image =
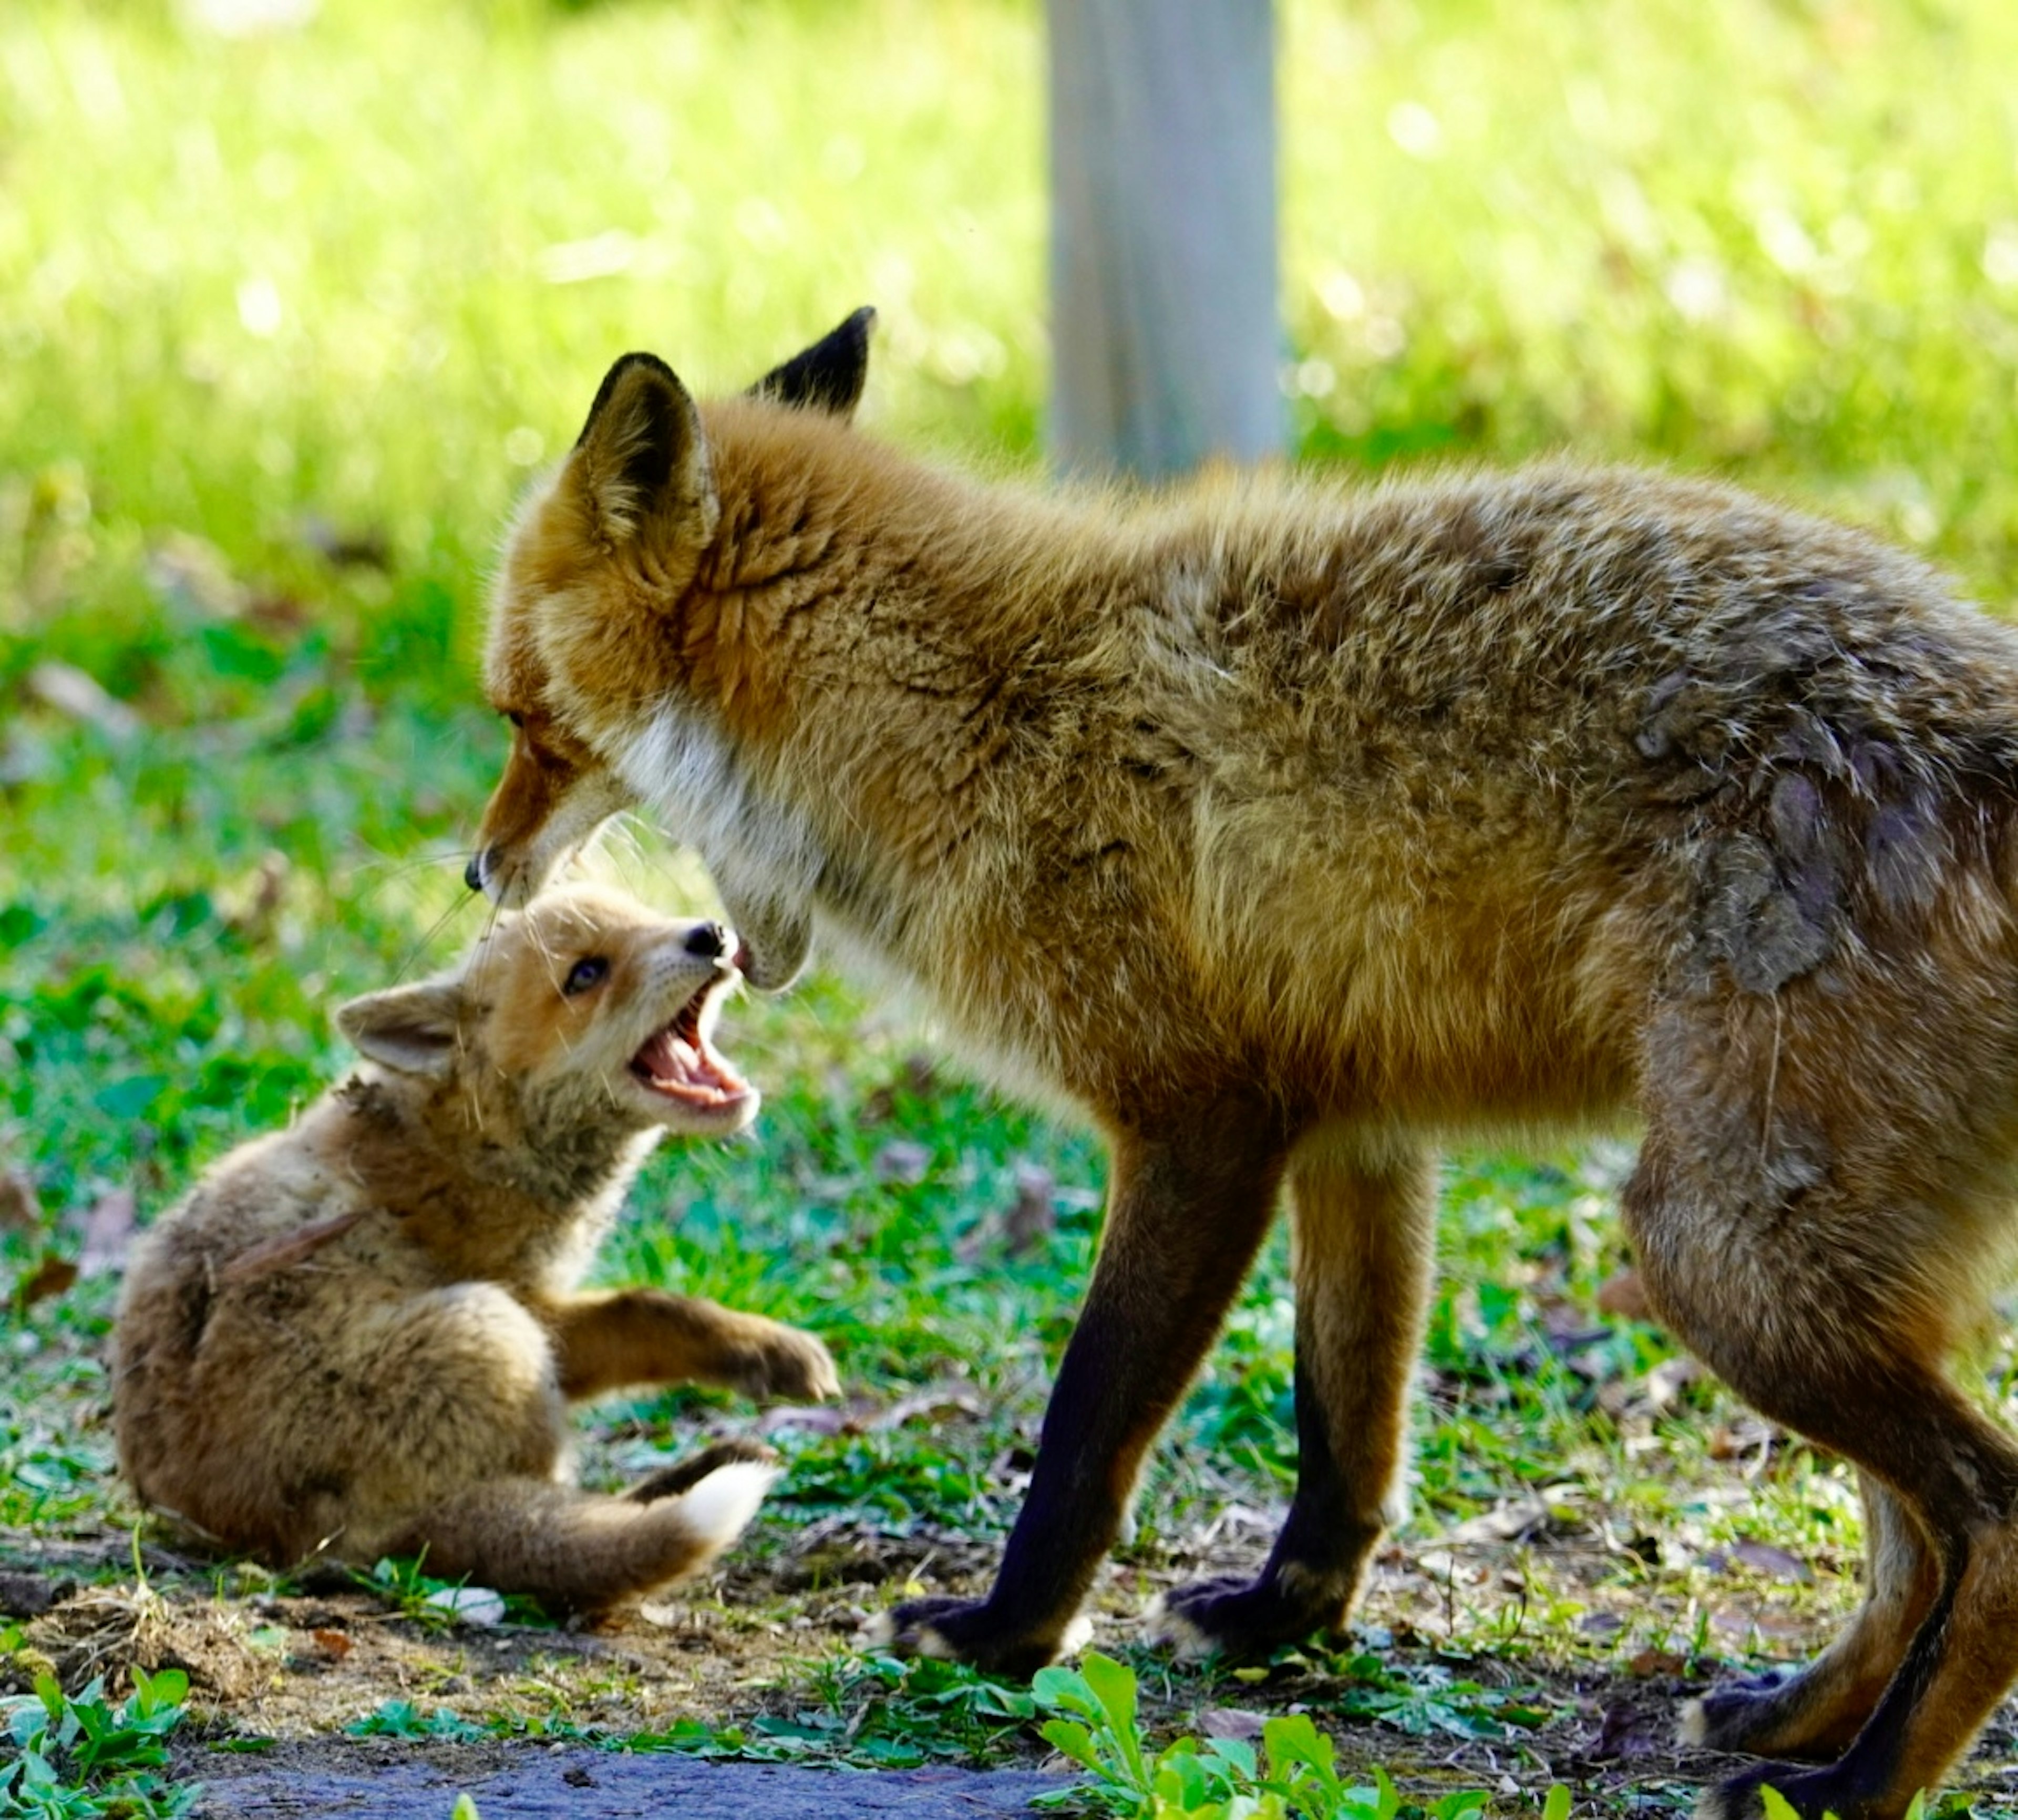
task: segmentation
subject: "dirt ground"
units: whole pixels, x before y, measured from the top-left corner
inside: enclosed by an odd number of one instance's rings
[[[929,1719],[890,1717],[902,1693],[859,1670],[865,1618],[911,1587],[964,1591],[985,1586],[996,1545],[917,1526],[899,1533],[841,1519],[765,1533],[711,1580],[587,1629],[417,1620],[334,1571],[281,1591],[246,1588],[242,1570],[159,1544],[143,1548],[135,1582],[129,1536],[50,1544],[0,1538],[0,1608],[26,1619],[26,1649],[0,1667],[18,1685],[45,1662],[72,1688],[101,1673],[116,1689],[129,1666],[181,1667],[190,1677],[192,1719],[177,1746],[179,1772],[224,1787],[250,1763],[311,1777],[408,1761],[510,1787],[513,1750],[474,1729],[508,1713],[537,1738],[667,1735],[702,1754],[747,1752],[790,1754],[760,1726],[825,1713],[830,1742],[882,1735],[931,1745]],[[1208,1671],[1134,1656],[1151,1732],[1253,1737],[1268,1713],[1304,1710],[1336,1740],[1344,1767],[1385,1766],[1406,1789],[1483,1788],[1510,1801],[1565,1782],[1586,1811],[1673,1811],[1721,1762],[1674,1742],[1675,1710],[1710,1677],[1680,1650],[1607,1648],[1667,1604],[1678,1635],[1705,1630],[1713,1645],[1799,1657],[1854,1602],[1853,1570],[1767,1559],[1732,1562],[1713,1609],[1644,1570],[1645,1539],[1613,1535],[1600,1516],[1537,1505],[1466,1526],[1428,1546],[1390,1546],[1380,1560],[1360,1623],[1364,1652],[1289,1654],[1264,1670]],[[1141,1614],[1160,1587],[1198,1573],[1253,1563],[1265,1544],[1267,1516],[1236,1507],[1188,1547],[1117,1559],[1097,1593],[1097,1648],[1122,1652],[1141,1637]],[[2007,1712],[1990,1731],[1964,1779],[1983,1812],[2018,1807],[2017,1738]],[[1033,1727],[1004,1726],[978,1745],[990,1766],[1059,1769]],[[1426,1694],[1368,1715],[1368,1659]],[[345,1736],[393,1701],[409,1703],[389,1735]],[[1563,1644],[1541,1616],[1570,1598],[1582,1608]],[[256,1759],[227,1753],[246,1738],[275,1740]]]

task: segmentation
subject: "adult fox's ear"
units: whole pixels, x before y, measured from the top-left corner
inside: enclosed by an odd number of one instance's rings
[[[460,984],[451,979],[426,981],[368,995],[342,1005],[335,1014],[339,1031],[366,1058],[398,1072],[439,1078],[447,1074],[457,1053],[462,998]]]
[[[678,528],[704,540],[712,531],[719,511],[707,446],[693,399],[670,367],[653,355],[633,352],[617,360],[604,378],[570,460],[568,475],[579,489],[601,535],[613,545],[627,542],[648,520],[664,515]]]
[[[753,394],[795,408],[815,410],[844,418],[852,417],[863,392],[866,380],[870,334],[877,312],[866,305],[857,310],[821,340],[770,372],[750,389]]]

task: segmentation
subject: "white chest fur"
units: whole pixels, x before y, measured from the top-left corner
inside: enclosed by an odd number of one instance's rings
[[[619,773],[638,796],[653,807],[667,833],[696,848],[718,883],[744,894],[810,905],[820,872],[820,848],[806,817],[758,785],[748,764],[727,737],[702,713],[682,706],[662,702],[635,731],[618,761]]]

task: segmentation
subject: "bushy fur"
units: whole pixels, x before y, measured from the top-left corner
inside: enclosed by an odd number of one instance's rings
[[[1098,1267],[1051,1402],[1031,1490],[990,1598],[899,1607],[899,1640],[1025,1670],[1057,1649],[1122,1512],[1142,1453],[1203,1355],[1287,1181],[1295,1225],[1300,1482],[1274,1553],[1257,1579],[1186,1587],[1169,1601],[1171,1629],[1227,1647],[1259,1649],[1343,1619],[1398,1496],[1405,1396],[1432,1268],[1434,1149],[1450,1134],[1637,1120],[1645,1143],[1622,1203],[1654,1308],[1757,1407],[1858,1464],[1872,1534],[1870,1600],[1841,1641],[1784,1687],[1720,1691],[1695,1722],[1720,1747],[1841,1757],[1825,1770],[1770,1767],[1705,1797],[1706,1812],[1749,1813],[1767,1775],[1806,1815],[1893,1815],[1951,1765],[2018,1670],[2018,1447],[1949,1383],[1945,1365],[2009,1251],[2018,1118],[2018,938],[2012,912],[2018,785],[2018,635],[1957,601],[1939,575],[1864,536],[1709,482],[1557,464],[1347,489],[1317,478],[1221,476],[1149,497],[1045,497],[930,470],[848,428],[859,358],[830,341],[794,362],[855,373],[698,406],[660,362],[632,356],[612,370],[578,446],[521,516],[495,601],[486,677],[493,702],[520,722],[472,873],[507,901],[536,887],[612,803],[644,803],[707,860],[764,985],[794,972],[816,926],[844,951],[925,986],[957,1039],[1001,1076],[1087,1109],[1111,1140],[1110,1208]]]
[[[700,1380],[761,1396],[823,1396],[837,1389],[831,1360],[816,1338],[765,1319],[646,1289],[582,1295],[576,1287],[634,1172],[664,1129],[716,1135],[747,1124],[757,1098],[743,1083],[674,1098],[637,1079],[630,1063],[654,1033],[709,994],[685,1029],[705,1031],[730,970],[720,926],[667,922],[611,894],[577,888],[502,917],[454,973],[353,1002],[338,1019],[368,1060],[290,1127],[233,1151],[136,1244],[115,1334],[114,1407],[121,1461],[143,1498],[280,1565],[326,1552],[356,1563],[425,1549],[429,1572],[535,1594],[560,1608],[594,1607],[642,1594],[697,1570],[741,1532],[775,1473],[768,1449],[729,1443],[615,1497],[588,1495],[569,1484],[566,1403],[632,1383]]]

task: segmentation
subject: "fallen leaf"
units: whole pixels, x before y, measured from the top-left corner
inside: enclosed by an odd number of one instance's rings
[[[1709,1434],[1707,1450],[1711,1458],[1720,1461],[1744,1459],[1764,1460],[1780,1436],[1780,1431],[1773,1425],[1750,1417],[1741,1417],[1729,1425],[1719,1425]]]
[[[758,1418],[758,1432],[768,1435],[789,1429],[827,1436],[863,1431],[866,1420],[873,1419],[874,1411],[870,1406],[822,1404],[819,1405],[779,1405],[764,1410]]]
[[[1199,1728],[1206,1737],[1231,1740],[1257,1741],[1262,1737],[1265,1721],[1260,1714],[1239,1709],[1217,1707],[1206,1710],[1199,1717]]]
[[[271,934],[276,914],[282,905],[291,868],[285,855],[271,849],[262,855],[256,868],[229,886],[220,895],[225,921],[235,933],[255,944],[265,941]]]
[[[1596,1305],[1600,1313],[1610,1316],[1649,1321],[1654,1318],[1647,1299],[1642,1280],[1637,1269],[1628,1268],[1607,1279],[1597,1292]]]
[[[334,565],[365,567],[387,572],[392,567],[389,543],[386,534],[380,529],[340,530],[332,521],[318,513],[305,513],[296,525],[301,542]]]
[[[41,1229],[42,1208],[32,1183],[18,1170],[0,1171],[0,1230],[33,1233]]]
[[[318,1628],[310,1633],[312,1641],[319,1650],[333,1660],[341,1661],[350,1653],[354,1646],[353,1641],[346,1633],[336,1630]]]
[[[137,735],[143,724],[134,710],[111,695],[96,680],[75,666],[55,659],[37,665],[27,677],[29,689],[47,706],[69,718],[94,728],[115,743],[125,743]]]
[[[1755,1634],[1762,1638],[1778,1641],[1800,1641],[1805,1639],[1810,1627],[1800,1617],[1783,1612],[1733,1607],[1720,1609],[1710,1614],[1709,1627],[1721,1636],[1745,1642]]]
[[[236,618],[244,608],[244,590],[231,572],[228,561],[217,547],[201,537],[184,532],[169,532],[157,540],[147,553],[143,568],[147,581],[164,603],[199,619],[219,620]]]
[[[1665,1754],[1671,1750],[1672,1722],[1665,1713],[1652,1713],[1629,1702],[1617,1702],[1607,1708],[1590,1754],[1600,1759],[1631,1759]]]
[[[1808,1563],[1787,1551],[1769,1544],[1743,1538],[1727,1547],[1714,1549],[1703,1558],[1702,1565],[1718,1572],[1729,1572],[1734,1566],[1740,1564],[1778,1580],[1811,1584],[1815,1576]]]
[[[425,1602],[429,1607],[449,1612],[461,1623],[479,1627],[494,1627],[503,1623],[507,1610],[503,1596],[490,1588],[473,1586],[445,1587],[428,1595]]]
[[[859,1114],[863,1123],[875,1124],[888,1121],[895,1113],[898,1094],[903,1092],[923,1100],[938,1092],[939,1083],[931,1058],[920,1052],[908,1055],[902,1062],[901,1078],[875,1089],[860,1102]],[[841,1084],[844,1090],[847,1085],[844,1078]]]
[[[874,1430],[899,1428],[922,1418],[956,1417],[966,1420],[975,1419],[981,1413],[981,1401],[971,1388],[963,1386],[933,1386],[894,1403],[879,1414],[868,1418],[864,1425]]]
[[[1627,1663],[1627,1673],[1636,1678],[1643,1679],[1680,1675],[1686,1667],[1684,1659],[1679,1655],[1648,1648],[1636,1654]]]
[[[132,1190],[122,1187],[107,1192],[89,1209],[85,1218],[83,1240],[78,1268],[87,1277],[114,1269],[122,1263],[136,1228],[137,1202]]]
[[[1459,1523],[1448,1532],[1448,1540],[1463,1544],[1510,1541],[1532,1535],[1556,1522],[1572,1523],[1576,1520],[1574,1511],[1567,1508],[1575,1503],[1575,1487],[1551,1486],[1541,1495],[1502,1500],[1491,1510]]]
[[[1011,1258],[1020,1258],[1038,1249],[1056,1230],[1057,1219],[1054,1179],[1047,1169],[1025,1161],[1019,1161],[1015,1167],[1016,1198],[1004,1222],[1006,1251]]]
[[[929,1171],[931,1158],[930,1151],[925,1146],[910,1140],[895,1139],[884,1145],[875,1157],[873,1168],[877,1180],[912,1186],[922,1182]]]
[[[16,1284],[14,1299],[20,1306],[25,1307],[65,1292],[77,1281],[79,1273],[77,1265],[52,1253],[45,1255],[38,1265],[26,1273]]]
[[[1643,1387],[1647,1401],[1656,1412],[1665,1411],[1676,1402],[1686,1388],[1701,1381],[1704,1374],[1702,1367],[1692,1358],[1677,1356],[1653,1367],[1646,1375]]]

